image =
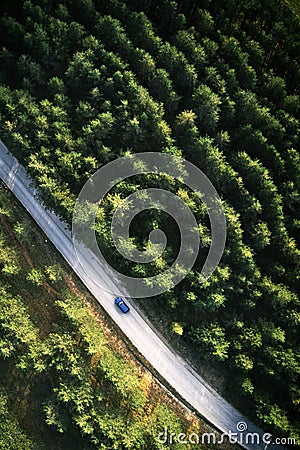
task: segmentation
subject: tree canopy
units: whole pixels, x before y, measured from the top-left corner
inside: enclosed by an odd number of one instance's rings
[[[175,324],[181,339],[199,356],[225,372],[230,399],[243,407],[256,422],[274,432],[299,437],[299,306],[300,225],[299,94],[300,75],[299,46],[299,12],[294,2],[279,0],[258,1],[130,0],[62,0],[58,3],[41,0],[26,0],[14,5],[7,0],[1,3],[0,108],[2,137],[8,147],[30,172],[39,187],[43,201],[70,223],[76,197],[86,180],[100,167],[120,156],[146,151],[164,152],[182,156],[196,165],[208,176],[221,196],[227,220],[227,240],[224,255],[218,268],[205,284],[199,283],[201,270],[210,242],[210,223],[203,204],[184,185],[165,178],[158,180],[150,175],[120,183],[103,202],[95,227],[103,252],[114,266],[128,275],[151,276],[172,263],[179,247],[179,235],[175,225],[166,215],[150,210],[148,215],[141,214],[133,224],[134,242],[139,248],[146,248],[151,228],[166,228],[171,239],[160,259],[148,265],[130,264],[116,253],[110,231],[111,218],[116,204],[140,187],[157,186],[179,194],[192,209],[199,226],[201,250],[192,271],[172,292],[168,291],[155,300],[155,317],[162,316],[168,330]],[[63,378],[56,384],[52,400],[45,408],[48,422],[63,430],[68,426],[63,420],[65,404],[70,405],[84,434],[92,434],[95,426],[84,415],[88,409],[91,415],[95,405],[90,398],[88,381],[81,383],[82,397],[77,393],[68,394]],[[77,367],[82,356],[73,349],[75,336],[52,334],[48,357],[54,369],[59,371],[61,350],[70,361],[68,378],[86,377]],[[0,268],[5,277],[15,277],[19,267],[12,253],[7,253],[0,233]],[[3,351],[10,355],[16,345],[26,346],[28,336],[16,336],[6,324],[3,329]],[[27,275],[27,282],[37,287],[45,282],[47,275],[33,268]],[[119,397],[140,407],[143,399],[118,391]],[[96,367],[106,378],[108,368],[100,365]]]

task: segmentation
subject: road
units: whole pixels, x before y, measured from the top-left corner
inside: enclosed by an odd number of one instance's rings
[[[222,433],[236,433],[242,447],[250,450],[259,449],[283,449],[283,446],[272,444],[266,445],[263,440],[264,432],[253,424],[244,416],[227,402],[172,350],[164,342],[161,338],[147,323],[131,301],[127,301],[131,308],[130,313],[125,315],[115,307],[113,295],[106,291],[105,286],[109,290],[116,292],[116,286],[104,271],[101,265],[91,253],[84,248],[80,249],[85,260],[85,270],[79,262],[73,246],[72,237],[66,223],[62,222],[53,212],[45,209],[37,199],[37,192],[33,185],[32,181],[27,175],[24,169],[10,153],[0,140],[0,177],[27,210],[85,285],[140,353],[173,389],[181,398]],[[238,422],[245,422],[247,426],[247,431],[243,433],[237,432],[237,426]],[[251,433],[256,433],[259,437],[259,444],[256,437],[252,438]],[[248,432],[248,442],[245,440]]]

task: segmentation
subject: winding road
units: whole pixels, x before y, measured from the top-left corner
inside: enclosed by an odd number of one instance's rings
[[[132,301],[126,301],[130,306],[131,310],[129,314],[124,315],[114,304],[114,296],[107,291],[118,292],[117,283],[113,283],[110,277],[104,271],[102,266],[92,253],[81,247],[82,254],[80,259],[84,258],[85,268],[80,264],[74,248],[71,234],[66,223],[62,222],[56,214],[44,208],[38,199],[36,190],[33,186],[33,181],[26,173],[24,169],[12,155],[0,140],[0,177],[30,214],[85,285],[140,353],[172,388],[175,396],[176,394],[222,433],[232,433],[232,436],[237,438],[241,447],[251,450],[255,449],[260,450],[283,449],[283,447],[274,443],[267,444],[273,439],[257,427],[227,402],[172,350],[150,326],[137,309]],[[247,427],[247,431],[243,432],[238,431],[237,424],[244,422]],[[126,295],[123,290],[119,288],[120,295]],[[237,433],[236,437],[233,433]]]

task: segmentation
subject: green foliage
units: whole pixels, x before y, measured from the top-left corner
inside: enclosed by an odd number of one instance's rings
[[[0,256],[1,272],[7,275],[14,275],[18,273],[20,269],[19,268],[17,260],[15,251],[13,249],[9,249],[5,248],[4,243],[0,235]]]
[[[28,315],[27,308],[23,305],[21,297],[12,297],[10,293],[5,288],[1,287],[0,290],[0,306],[1,328],[1,336],[16,349],[20,346],[25,347],[25,351],[32,350],[38,341],[37,333]],[[2,347],[2,355],[5,357],[10,356]]]
[[[183,334],[183,325],[177,322],[173,322],[172,325],[172,332],[180,336],[184,335]]]
[[[9,411],[7,404],[7,398],[0,392],[0,450],[14,450],[17,448],[20,450],[37,450],[38,447],[31,440],[21,428],[19,424],[13,415]]]
[[[122,245],[131,250],[135,245],[147,250],[147,232],[159,226],[169,231],[171,239],[164,254],[154,263],[147,265],[131,265],[116,255],[110,233],[110,220],[117,205],[128,195],[141,187],[155,186],[172,191],[182,198],[195,214],[201,239],[201,252],[189,276],[172,292],[161,296],[156,314],[166,318],[166,330],[175,324],[183,324],[182,337],[202,357],[217,364],[228,377],[228,384],[237,377],[240,381],[233,391],[254,397],[248,412],[277,432],[295,433],[299,368],[298,329],[300,320],[299,303],[299,191],[300,187],[299,132],[299,21],[294,3],[290,1],[197,2],[114,0],[104,2],[85,0],[63,2],[57,6],[37,0],[21,3],[15,11],[7,5],[2,18],[3,40],[1,55],[0,90],[1,133],[8,147],[30,171],[40,188],[42,200],[66,220],[70,221],[75,200],[84,182],[97,168],[122,155],[145,151],[158,151],[181,155],[200,167],[209,177],[221,196],[227,219],[227,242],[221,264],[205,284],[200,284],[201,271],[210,243],[210,223],[203,204],[184,186],[169,179],[151,177],[123,182],[102,202],[95,228],[102,250],[115,266],[127,273],[145,277],[160,273],[161,283],[168,288],[171,280],[161,273],[176,257],[180,237],[170,220],[153,211],[136,219],[133,238]],[[80,339],[87,359],[101,356],[94,369],[108,382],[114,383],[117,394],[139,411],[143,404],[142,396],[135,397],[136,378],[131,372],[127,382],[133,387],[126,393],[117,383],[116,366],[123,373],[123,362],[109,353],[107,345],[78,305],[73,309],[69,298],[64,298],[56,303],[80,337],[53,332],[49,338],[53,349],[48,349],[53,366],[59,373],[64,364],[61,352],[67,357],[66,370],[71,377],[84,377],[83,371],[77,367],[82,353],[74,350],[74,340]],[[20,264],[14,248],[9,246],[0,232],[0,270],[5,282],[20,273]],[[60,280],[60,271],[48,263],[46,268],[27,268],[27,284],[39,289],[48,281],[53,285]],[[62,430],[69,425],[55,400],[51,399],[46,419]],[[31,238],[24,222],[17,220],[14,227],[14,235],[25,245]],[[14,346],[6,334],[1,341],[2,354],[10,355]],[[3,200],[0,211],[3,225],[13,212]],[[86,434],[92,433],[90,421],[83,417],[76,419]],[[89,211],[89,205],[81,214],[83,226]],[[133,430],[139,430],[139,424],[132,424]],[[132,445],[127,435],[126,446]]]
[[[114,350],[94,315],[95,311],[84,303],[82,298],[67,290],[65,285],[66,275],[61,265],[50,256],[43,260],[46,265],[37,269],[29,255],[33,244],[28,242],[23,244],[23,229],[20,224],[29,224],[28,219],[17,214],[15,204],[10,219],[6,224],[6,230],[13,230],[22,245],[15,255],[23,266],[21,252],[26,249],[26,262],[30,261],[29,283],[19,286],[15,276],[13,288],[6,282],[0,289],[0,361],[3,374],[1,382],[7,389],[12,411],[23,420],[28,414],[34,422],[33,432],[25,419],[25,428],[32,439],[21,429],[12,412],[8,412],[5,398],[0,393],[0,449],[13,449],[74,448],[79,449],[119,448],[140,449],[157,448],[157,435],[152,430],[160,430],[164,419],[180,433],[183,426],[164,402],[154,408],[149,393],[142,388],[141,371],[135,363]],[[47,295],[47,304],[43,303],[43,309],[36,315],[35,308],[39,306],[31,291],[40,296]],[[3,234],[3,248],[8,254],[11,249]],[[23,295],[12,294],[18,287]],[[50,328],[44,326],[50,319]],[[24,273],[23,282],[29,276]],[[52,291],[57,292],[54,297],[50,295]],[[55,318],[55,323],[51,322],[52,314]],[[43,430],[44,438],[40,434],[39,429]]]
[[[190,333],[192,340],[200,344],[208,349],[209,353],[219,360],[223,360],[228,358],[228,352],[229,342],[225,338],[225,334],[223,329],[217,324],[212,323],[207,326],[202,328],[192,329]]]
[[[134,371],[131,371],[123,359],[119,357],[108,348],[106,339],[93,319],[81,304],[78,298],[73,297],[67,298],[62,301],[58,301],[58,305],[63,308],[67,316],[79,330],[81,339],[87,344],[87,350],[89,355],[98,355],[99,359],[98,366],[100,371],[106,379],[113,383],[115,388],[129,405],[133,409],[140,412],[144,409],[145,398],[139,390],[139,381]]]
[[[50,282],[54,283],[60,280],[62,280],[62,273],[61,268],[57,265],[50,265],[45,268],[45,273]]]

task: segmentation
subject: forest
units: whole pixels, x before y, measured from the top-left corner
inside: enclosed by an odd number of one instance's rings
[[[99,244],[113,265],[125,273],[136,276],[148,276],[161,271],[172,263],[178,249],[178,230],[166,215],[152,210],[137,216],[132,228],[137,247],[146,247],[149,233],[154,228],[168,229],[171,240],[163,257],[151,264],[130,264],[116,253],[110,233],[111,216],[121,200],[142,187],[157,185],[175,193],[187,203],[197,219],[201,241],[201,250],[194,268],[178,286],[151,300],[156,317],[162,318],[165,328],[180,335],[179,339],[199,358],[224,374],[226,385],[226,397],[260,426],[276,435],[293,437],[300,441],[299,409],[300,405],[299,297],[300,173],[299,138],[300,102],[300,8],[296,1],[152,0],[27,0],[13,3],[7,0],[1,3],[0,101],[1,139],[35,179],[43,202],[70,223],[75,200],[85,182],[98,168],[123,155],[154,151],[181,156],[196,165],[208,176],[220,195],[227,220],[227,242],[221,262],[212,276],[202,285],[199,280],[202,265],[210,245],[210,225],[205,207],[186,186],[164,177],[159,183],[152,175],[133,178],[116,186],[103,202],[96,226]],[[14,344],[5,331],[8,312],[4,310],[0,325],[1,349],[0,365],[10,359]],[[69,327],[78,326],[83,311],[70,310],[68,300],[64,298],[58,305],[69,319]],[[32,331],[19,365],[35,364],[32,342],[39,337]],[[59,371],[59,353],[54,355],[61,336],[52,336],[53,346],[47,344],[43,351],[53,359],[53,370]],[[56,403],[50,402],[46,409],[49,423],[62,427],[56,415]],[[63,383],[55,392],[62,399],[76,394]],[[88,425],[77,417],[78,433],[88,433]],[[87,381],[84,387],[87,398],[85,408],[93,410]],[[147,311],[150,299],[141,300],[138,304]],[[70,366],[70,372],[78,369],[78,356],[74,356],[74,367]],[[1,289],[5,300],[9,295],[4,285]],[[85,383],[85,374],[73,373]],[[136,401],[139,409],[143,401],[141,395]],[[123,443],[118,447],[102,448],[132,448]]]
[[[135,450],[162,449],[157,437],[166,427],[177,435],[182,432],[202,434],[214,431],[210,425],[198,418],[168,395],[142,361],[136,357],[129,343],[121,343],[119,334],[106,316],[99,312],[97,302],[89,295],[38,228],[6,189],[1,184],[0,189],[0,331],[0,450],[66,450],[131,449]],[[194,449],[208,450],[213,447],[205,441],[204,445],[192,445]],[[164,445],[164,449],[180,449],[181,445],[175,442],[171,445]],[[225,449],[230,450],[234,446],[227,442]]]

